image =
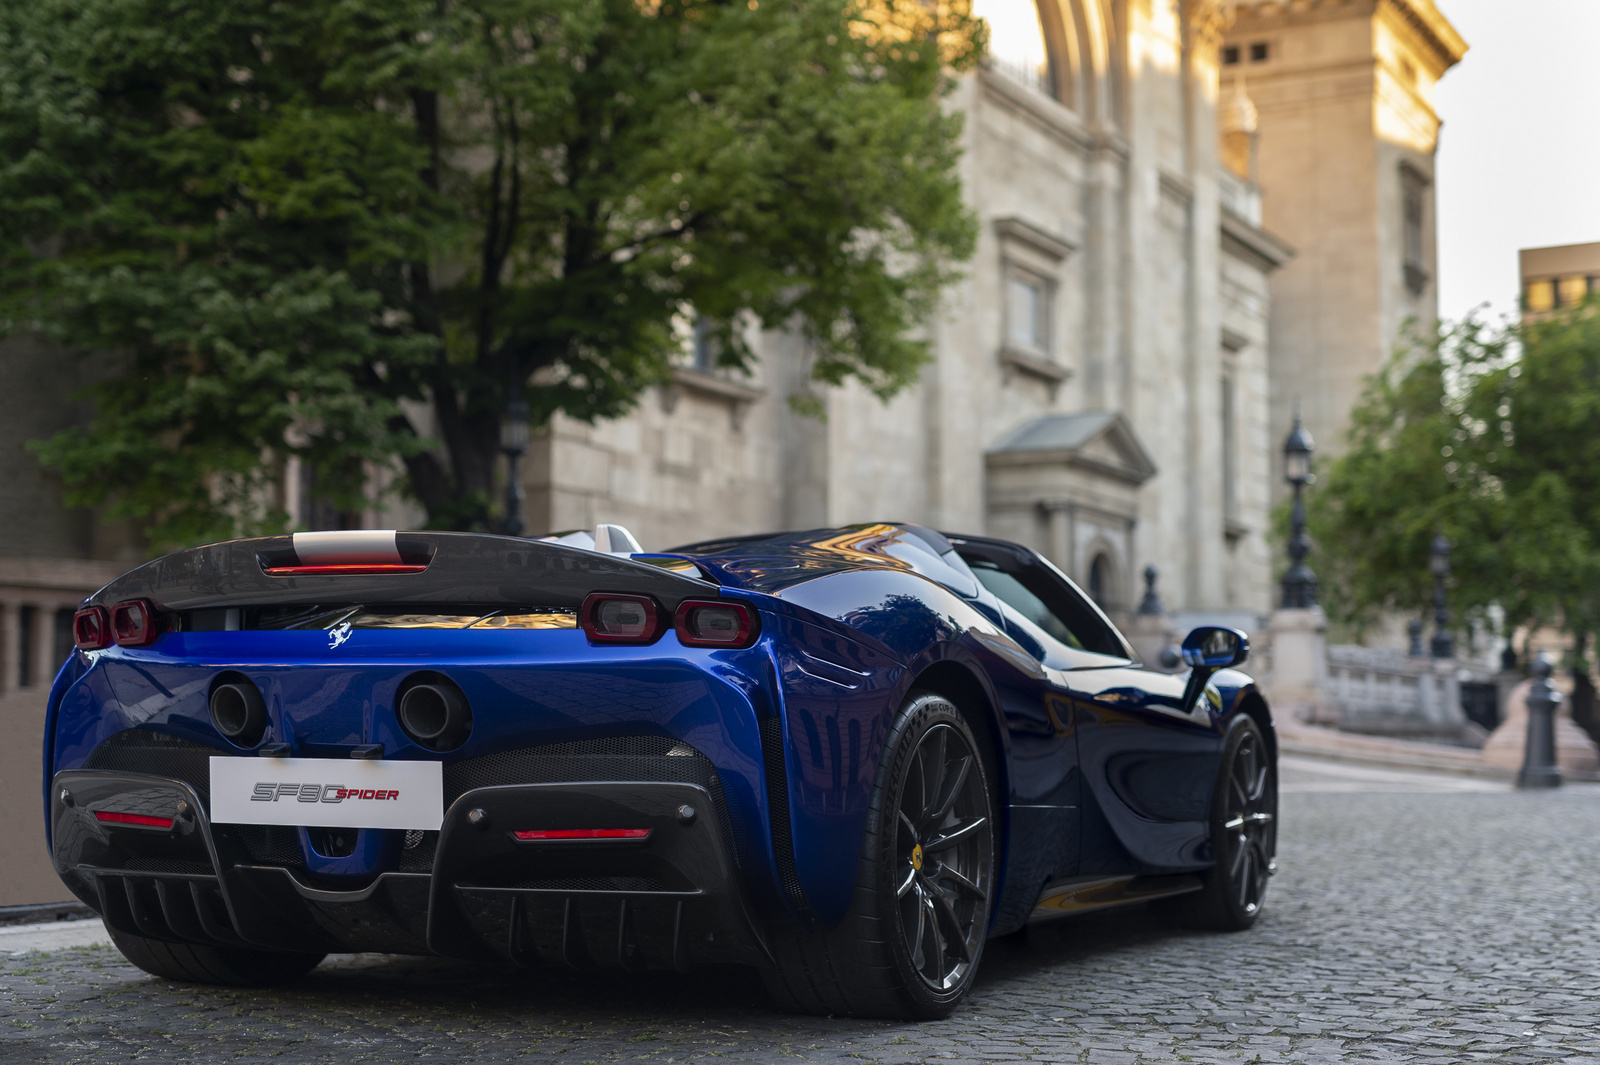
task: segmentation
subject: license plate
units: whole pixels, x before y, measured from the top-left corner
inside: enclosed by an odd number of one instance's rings
[[[437,830],[441,827],[443,808],[442,762],[312,758],[210,757],[211,819],[217,823],[318,827]]]

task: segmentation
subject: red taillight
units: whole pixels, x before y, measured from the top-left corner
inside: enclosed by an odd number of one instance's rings
[[[164,829],[170,829],[174,822],[172,818],[167,818],[138,814],[109,811],[97,811],[95,815],[98,821],[112,823]]]
[[[101,606],[92,606],[77,611],[73,619],[73,631],[75,646],[82,650],[98,650],[109,646],[112,641],[110,618],[108,612]]]
[[[731,601],[685,601],[678,607],[674,620],[674,626],[681,644],[696,647],[744,647],[751,644],[757,634],[754,612],[745,604]]]
[[[512,832],[518,841],[628,840],[643,840],[649,837],[651,830],[647,828],[596,828],[591,829],[535,830],[521,830]]]
[[[117,604],[111,611],[111,633],[116,643],[122,646],[141,647],[153,643],[163,630],[160,612],[149,599],[136,599]]]
[[[586,597],[580,609],[579,624],[592,643],[647,644],[654,642],[662,632],[661,612],[653,600],[644,596],[603,593],[593,593]]]
[[[393,563],[395,564],[339,564],[267,566],[263,571],[270,576],[344,575],[410,574],[424,572],[428,567],[422,564]]]

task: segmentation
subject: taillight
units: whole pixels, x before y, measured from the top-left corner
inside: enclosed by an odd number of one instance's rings
[[[746,604],[728,601],[685,601],[678,607],[674,620],[674,626],[680,642],[686,646],[701,647],[746,647],[753,642],[757,634],[754,613]]]
[[[648,644],[654,642],[660,635],[663,628],[659,608],[650,597],[604,593],[592,593],[585,599],[580,609],[580,626],[593,643]]]
[[[101,606],[92,606],[77,611],[73,619],[73,633],[75,646],[84,651],[104,649],[112,642],[110,619],[108,612]]]
[[[153,643],[162,631],[160,613],[149,599],[134,599],[117,604],[111,611],[111,634],[117,644],[130,647],[142,647]]]

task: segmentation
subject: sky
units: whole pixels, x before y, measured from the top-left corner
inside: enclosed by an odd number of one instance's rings
[[[1600,241],[1600,0],[1436,0],[1436,4],[1471,46],[1463,61],[1444,75],[1437,88],[1436,108],[1444,123],[1435,168],[1441,317],[1457,320],[1482,303],[1491,304],[1491,318],[1515,311],[1518,248]]]

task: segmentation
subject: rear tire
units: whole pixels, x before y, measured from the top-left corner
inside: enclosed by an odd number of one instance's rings
[[[1193,927],[1236,932],[1253,926],[1262,909],[1270,876],[1274,870],[1278,795],[1276,765],[1259,726],[1251,717],[1240,714],[1231,724],[1225,739],[1211,807],[1210,830],[1216,864],[1203,875],[1204,889],[1178,899],[1180,917]]]
[[[303,976],[323,960],[326,954],[304,953],[285,953],[174,943],[113,931],[109,933],[115,945],[128,961],[151,975],[180,982],[241,986],[261,986],[286,982]]]
[[[981,958],[994,896],[996,807],[989,772],[979,746],[958,708],[942,696],[914,692],[897,716],[888,738],[871,799],[854,900],[844,919],[834,930],[774,929],[772,940],[778,967],[762,974],[773,997],[782,1007],[799,1012],[916,1020],[948,1017],[970,989]]]

